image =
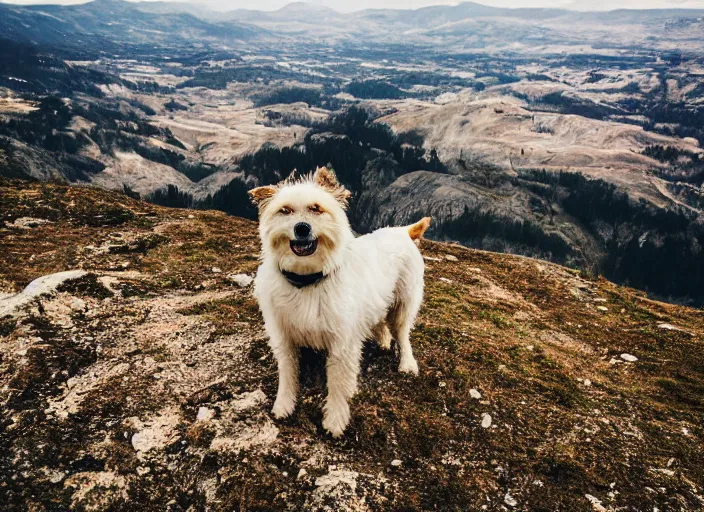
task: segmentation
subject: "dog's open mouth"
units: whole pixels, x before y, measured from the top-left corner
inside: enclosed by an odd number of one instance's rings
[[[303,257],[312,255],[316,251],[318,244],[317,238],[312,240],[290,240],[290,246],[293,253],[297,255]]]

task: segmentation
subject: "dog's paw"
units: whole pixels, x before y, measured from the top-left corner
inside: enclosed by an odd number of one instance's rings
[[[399,372],[415,375],[417,376],[419,372],[419,368],[417,363],[415,359],[412,358],[408,360],[402,360],[399,366]]]
[[[377,333],[377,342],[380,348],[384,350],[391,350],[392,336],[388,326],[384,325]]]
[[[378,342],[379,347],[384,350],[391,350],[391,348],[392,338],[390,334],[386,337],[382,337]]]
[[[341,406],[336,408],[328,408],[325,413],[323,421],[323,428],[331,434],[335,438],[341,437],[350,421],[350,412],[349,407],[346,403],[344,407]]]
[[[281,419],[285,418],[289,416],[293,413],[296,404],[295,400],[291,399],[277,398],[272,409],[272,413],[276,419]]]

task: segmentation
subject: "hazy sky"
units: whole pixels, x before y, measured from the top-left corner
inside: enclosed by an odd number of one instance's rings
[[[560,0],[479,0],[478,3],[504,7],[559,7],[580,10],[605,10],[623,8],[639,9],[648,8],[704,8],[704,0]],[[459,2],[454,1],[432,0],[315,0],[308,2],[330,7],[339,11],[345,12],[369,8],[417,8],[432,5],[443,4],[452,5]],[[274,10],[286,5],[291,0],[195,0],[191,2],[197,5],[205,5],[220,10],[230,10],[240,8],[246,8],[262,10]],[[85,0],[2,0],[7,3],[26,4],[44,4],[49,3],[68,4],[85,3]]]

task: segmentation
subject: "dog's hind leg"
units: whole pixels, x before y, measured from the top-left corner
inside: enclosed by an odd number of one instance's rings
[[[399,372],[408,373],[415,375],[419,372],[418,365],[413,355],[412,348],[410,342],[410,333],[412,329],[422,301],[422,288],[405,287],[402,282],[397,291],[397,298],[396,302],[389,312],[388,321],[392,332],[399,345],[400,357]]]
[[[392,336],[388,325],[386,321],[382,321],[374,327],[372,333],[374,338],[377,342],[380,348],[387,350],[391,349]]]
[[[350,413],[348,401],[357,390],[357,380],[360,369],[360,363],[363,341],[340,345],[346,348],[338,351],[334,350],[328,354],[327,363],[327,378],[328,394],[324,407],[323,427],[335,437],[342,435],[350,420]]]

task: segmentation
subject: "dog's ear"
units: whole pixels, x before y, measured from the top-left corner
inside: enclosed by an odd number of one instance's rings
[[[275,195],[277,191],[276,187],[272,186],[263,186],[250,190],[248,193],[254,204],[260,208],[260,209],[264,207],[269,200]]]
[[[326,167],[317,167],[316,171],[314,175],[314,180],[320,187],[327,188],[335,188],[340,186],[340,185],[334,172]]]
[[[352,196],[351,192],[338,182],[337,178],[334,172],[326,167],[318,167],[313,177],[316,184],[327,191],[346,209],[348,205],[348,199]]]

